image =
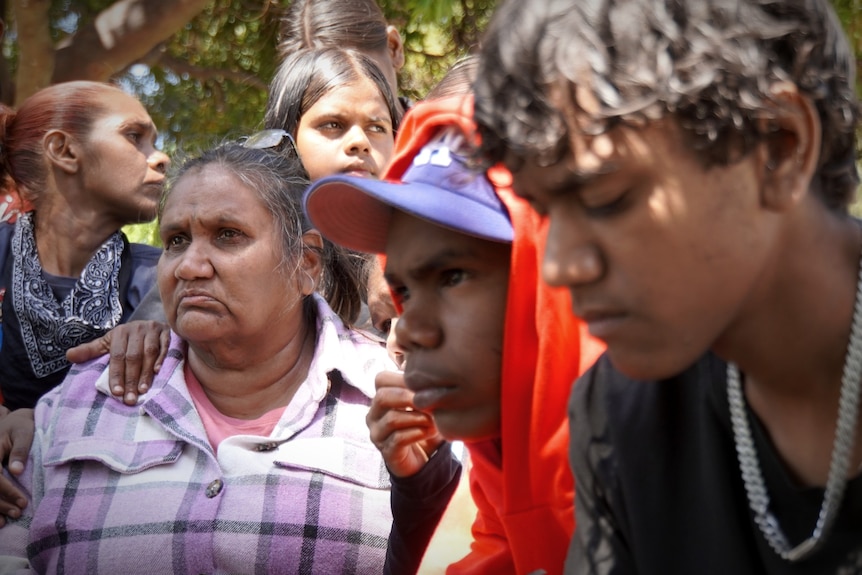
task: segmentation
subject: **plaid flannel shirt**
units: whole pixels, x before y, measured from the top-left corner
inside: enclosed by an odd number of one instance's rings
[[[391,521],[388,474],[379,452],[370,441],[365,419],[377,372],[391,368],[384,347],[359,332],[347,330],[322,299],[318,298],[320,336],[308,378],[298,390],[270,437],[232,436],[220,444],[217,457],[209,443],[182,376],[186,345],[173,333],[167,358],[150,390],[137,406],[127,406],[97,390],[94,384],[107,368],[108,356],[73,368],[66,382],[40,400],[36,412],[36,436],[22,484],[33,497],[22,518],[0,529],[0,555],[26,556],[35,571],[57,573],[255,573],[381,573]]]

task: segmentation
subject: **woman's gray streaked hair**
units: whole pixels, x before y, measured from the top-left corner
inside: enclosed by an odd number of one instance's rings
[[[568,140],[566,122],[548,97],[552,89],[562,88],[579,115],[588,120],[585,131],[598,134],[620,124],[636,126],[671,114],[690,138],[707,166],[732,162],[748,152],[770,129],[767,119],[774,115],[775,103],[770,99],[769,87],[778,81],[792,81],[817,108],[822,128],[822,150],[812,188],[832,209],[845,210],[858,185],[855,135],[858,107],[855,91],[855,62],[836,15],[826,0],[508,0],[499,8],[485,38],[476,85],[476,117],[482,137],[484,156],[496,162],[509,152],[518,158],[536,154],[542,162],[553,163],[564,154]],[[579,107],[574,86],[588,90],[598,103],[598,109]]]
[[[302,196],[310,182],[304,167],[296,154],[285,154],[274,149],[245,148],[241,143],[229,142],[218,146],[184,162],[171,176],[159,210],[160,221],[166,200],[178,181],[188,174],[199,171],[209,165],[215,164],[230,172],[245,185],[255,192],[273,218],[281,239],[281,269],[288,275],[298,273],[300,259],[304,250],[309,248],[302,242],[302,235],[312,228],[302,209]],[[321,255],[323,271],[318,289],[336,313],[349,325],[354,324],[359,314],[360,306],[360,290],[365,287],[355,271],[359,267],[352,259],[352,254],[324,239]],[[311,307],[311,302],[307,300],[306,307]]]

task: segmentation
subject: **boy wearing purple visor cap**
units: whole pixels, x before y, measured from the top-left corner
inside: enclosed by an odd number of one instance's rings
[[[403,374],[385,372],[377,376],[378,390],[367,417],[372,440],[380,449],[393,477],[393,524],[387,560],[388,573],[414,573],[435,524],[457,482],[458,474],[445,440],[462,439],[470,451],[470,489],[478,510],[469,554],[448,568],[446,573],[561,573],[572,526],[573,484],[567,463],[566,400],[571,383],[601,351],[601,346],[584,335],[581,322],[571,315],[568,293],[546,287],[539,280],[541,221],[508,187],[509,173],[497,167],[485,173],[471,169],[469,158],[473,146],[472,99],[459,97],[417,104],[406,117],[396,143],[396,155],[382,182],[348,175],[322,178],[305,193],[305,208],[314,226],[333,241],[356,250],[386,254],[385,276],[401,314],[395,329],[398,343],[407,356]]]
[[[457,151],[464,146],[464,136],[457,127],[444,130],[420,150],[399,181],[375,180],[346,175],[337,175],[326,178],[306,193],[306,208],[312,220],[333,229],[327,235],[334,241],[352,249],[373,253],[386,253],[386,244],[393,215],[400,211],[455,231],[491,241],[509,243],[513,238],[512,226],[507,212],[489,180],[480,172],[473,171],[467,164],[467,158]]]

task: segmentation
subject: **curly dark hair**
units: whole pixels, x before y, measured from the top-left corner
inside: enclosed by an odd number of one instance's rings
[[[826,0],[506,0],[494,17],[484,40],[476,85],[476,118],[482,138],[482,154],[493,163],[508,154],[519,157],[535,156],[542,163],[555,163],[568,148],[568,128],[557,103],[551,101],[551,91],[559,88],[586,123],[585,132],[599,134],[619,125],[637,126],[669,115],[676,119],[707,166],[727,164],[745,155],[769,131],[776,108],[768,90],[776,81],[790,81],[817,107],[822,129],[822,146],[812,188],[831,209],[846,210],[858,186],[855,133],[858,105],[854,91],[855,62],[836,15]],[[589,92],[598,104],[587,109],[578,103],[575,87]]]

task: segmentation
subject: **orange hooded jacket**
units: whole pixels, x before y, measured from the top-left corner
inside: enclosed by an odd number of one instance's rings
[[[562,574],[565,557],[574,526],[574,483],[568,463],[568,437],[567,406],[571,385],[600,355],[605,345],[588,335],[584,324],[573,316],[568,291],[547,286],[541,279],[540,266],[544,250],[545,224],[525,201],[515,196],[511,189],[511,175],[503,166],[494,166],[487,174],[509,212],[515,233],[513,245],[504,335],[501,410],[501,439],[466,444],[471,457],[470,486],[478,511],[472,530],[474,540],[467,556],[447,568],[447,574],[528,574],[543,568],[549,575]],[[421,148],[442,128],[456,124],[470,138],[477,133],[472,119],[473,97],[456,97],[424,102],[409,111],[399,131],[395,155],[383,178],[399,180]]]

